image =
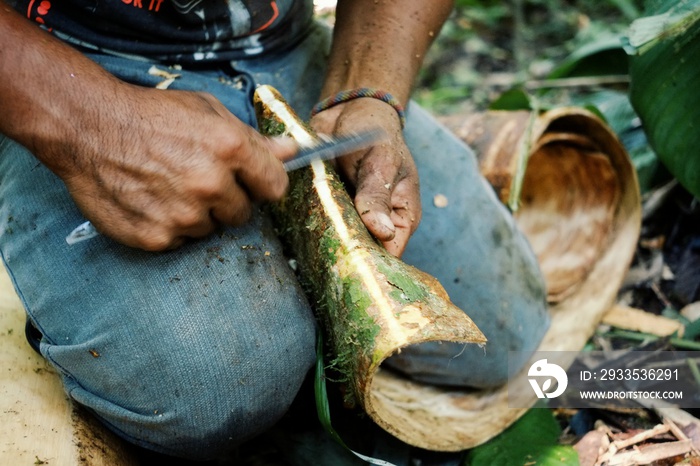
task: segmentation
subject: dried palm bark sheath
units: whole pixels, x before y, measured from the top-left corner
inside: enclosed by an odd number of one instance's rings
[[[509,197],[519,166],[526,166],[516,219],[537,254],[549,291],[551,325],[537,349],[548,352],[549,361],[567,368],[574,353],[582,349],[595,330],[603,315],[614,303],[637,246],[641,223],[641,199],[635,169],[625,149],[612,130],[593,114],[579,107],[556,109],[540,114],[513,112],[491,112],[446,124],[477,152],[481,171],[504,201]],[[379,374],[374,383],[381,395],[411,406],[415,417],[440,415],[440,425],[453,433],[439,445],[439,449],[456,450],[471,448],[499,434],[519,418],[537,401],[528,381],[529,365],[544,355],[538,352],[506,386],[494,390],[468,391],[452,390],[411,384]],[[519,163],[524,155],[526,164]]]
[[[413,419],[412,410],[375,393],[373,383],[382,361],[408,345],[429,341],[446,341],[463,343],[484,344],[487,340],[468,316],[451,303],[442,286],[432,277],[392,256],[370,236],[356,211],[352,201],[330,165],[316,160],[310,167],[290,173],[290,189],[288,195],[273,207],[273,214],[284,239],[298,263],[302,279],[335,354],[335,364],[345,377],[351,394],[378,425],[407,443],[427,448],[442,442],[425,436],[446,434],[436,429],[441,421],[433,416],[421,426],[422,419]],[[318,140],[311,129],[301,122],[275,89],[262,85],[256,91],[254,98],[260,130],[265,134],[287,133],[302,146],[313,146]]]
[[[618,232],[611,228],[625,192],[637,189],[636,177],[620,172],[630,164],[622,144],[597,117],[586,110],[574,107],[562,107],[535,115],[526,111],[493,111],[472,114],[458,123],[446,122],[453,132],[473,148],[477,154],[481,172],[494,188],[504,203],[517,203],[515,219],[533,248],[546,281],[549,302],[557,303],[576,294],[604,253],[609,241]],[[621,262],[629,262],[633,247],[618,251]]]

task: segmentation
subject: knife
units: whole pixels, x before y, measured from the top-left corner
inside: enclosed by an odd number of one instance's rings
[[[372,146],[386,138],[386,132],[380,129],[371,129],[360,132],[352,133],[348,135],[323,139],[316,145],[300,149],[294,158],[283,163],[285,170],[289,172],[308,166],[315,160],[331,160]]]
[[[361,150],[366,149],[386,138],[386,133],[380,129],[371,129],[342,136],[323,139],[316,145],[300,149],[295,157],[283,163],[285,171],[290,172],[307,166],[316,160],[329,160]],[[99,234],[90,221],[86,221],[74,229],[66,238],[66,242],[71,245],[84,241],[99,235]]]

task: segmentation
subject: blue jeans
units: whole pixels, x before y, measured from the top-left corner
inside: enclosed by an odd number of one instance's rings
[[[61,373],[67,393],[125,439],[158,452],[197,459],[214,458],[273,425],[286,412],[314,361],[315,321],[309,305],[290,268],[267,217],[257,212],[249,223],[190,243],[175,251],[150,253],[128,248],[101,236],[69,247],[64,237],[84,220],[60,180],[18,143],[0,135],[0,254],[31,321],[41,333],[40,352]],[[403,259],[440,279],[455,303],[469,313],[489,339],[486,349],[449,344],[429,344],[407,349],[386,364],[419,380],[461,386],[486,387],[502,383],[508,375],[507,351],[535,349],[548,324],[543,283],[534,256],[511,217],[479,174],[472,152],[413,102],[409,107],[405,135],[421,174],[424,218]],[[255,125],[251,96],[256,83],[273,84],[305,118],[318,97],[330,35],[325,28],[313,28],[301,44],[283,54],[232,63],[221,69],[184,70],[170,88],[211,92],[244,122]],[[91,54],[92,58],[123,80],[152,87],[162,79],[148,74],[151,63]],[[435,208],[432,198],[440,192],[450,200],[447,208]]]

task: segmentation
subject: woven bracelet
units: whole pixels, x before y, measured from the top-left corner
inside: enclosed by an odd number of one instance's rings
[[[357,88],[349,90],[342,91],[321,101],[314,106],[311,112],[312,117],[317,114],[334,106],[354,99],[366,97],[374,98],[382,101],[393,107],[398,114],[402,129],[405,125],[405,111],[402,105],[391,94],[377,89],[369,88]]]

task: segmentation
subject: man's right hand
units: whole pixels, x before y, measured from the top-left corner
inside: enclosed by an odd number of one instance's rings
[[[214,97],[203,93],[145,88],[121,82],[85,56],[29,22],[0,0],[0,124],[0,132],[22,144],[64,181],[79,208],[100,232],[124,244],[148,250],[160,250],[177,247],[188,237],[199,237],[209,233],[219,224],[239,225],[247,219],[256,200],[278,200],[287,188],[288,178],[281,162],[296,153],[296,143],[265,138],[235,117]]]
[[[297,145],[291,140],[265,138],[231,114],[219,101],[209,94],[181,91],[148,89],[119,83],[121,99],[100,103],[99,117],[78,118],[72,122],[79,126],[67,143],[36,148],[39,159],[62,162],[51,167],[64,181],[79,208],[100,232],[126,245],[153,251],[177,247],[188,237],[201,237],[211,232],[217,224],[240,225],[250,217],[253,202],[260,200],[276,200],[283,196],[289,181],[281,161],[294,155]]]

